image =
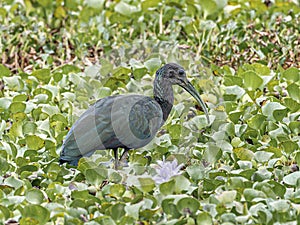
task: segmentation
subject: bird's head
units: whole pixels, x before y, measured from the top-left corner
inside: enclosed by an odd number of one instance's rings
[[[156,78],[159,79],[164,79],[164,80],[169,82],[173,85],[177,85],[176,84],[181,86],[181,84],[186,83],[187,79],[185,70],[184,69],[184,68],[177,64],[173,63],[168,63],[159,69],[156,73]]]
[[[183,67],[175,63],[168,63],[159,69],[156,73],[156,79],[160,80],[162,79],[172,84],[173,85],[179,85],[192,95],[197,101],[199,103],[205,114],[208,122],[209,124],[209,117],[207,109],[205,104],[201,98],[199,94],[194,87],[188,80],[186,76],[186,73]]]

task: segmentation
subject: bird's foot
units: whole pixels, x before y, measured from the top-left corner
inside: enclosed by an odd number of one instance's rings
[[[120,169],[124,167],[128,167],[128,161],[125,159],[121,159],[119,160],[115,160],[114,167],[116,170]]]

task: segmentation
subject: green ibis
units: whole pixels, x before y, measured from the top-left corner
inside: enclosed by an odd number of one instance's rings
[[[124,148],[124,150],[120,160],[129,149],[137,149],[146,145],[151,141],[167,119],[173,105],[174,98],[172,85],[179,85],[192,95],[198,102],[205,113],[208,122],[209,124],[209,118],[207,109],[199,94],[193,86],[187,79],[185,71],[180,65],[173,63],[168,63],[159,69],[156,73],[154,82],[153,97],[133,94],[125,95],[110,96],[99,100],[85,111],[73,125],[67,135],[63,143],[60,158],[60,163],[66,162],[71,165],[77,166],[78,162],[81,157],[86,157],[90,156],[97,150],[114,149],[115,165],[117,167],[119,162],[118,153],[118,148]]]

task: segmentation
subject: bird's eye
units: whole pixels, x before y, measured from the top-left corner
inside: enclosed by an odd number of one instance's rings
[[[178,71],[179,75],[183,76],[185,73],[185,71],[181,69]]]

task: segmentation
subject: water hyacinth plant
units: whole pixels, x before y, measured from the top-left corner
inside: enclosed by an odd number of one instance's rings
[[[183,164],[179,164],[178,166],[178,163],[176,159],[172,161],[167,161],[164,159],[162,160],[158,160],[157,163],[158,165],[155,166],[155,168],[157,175],[153,176],[155,177],[153,178],[157,185],[168,181],[174,176],[182,174],[181,173],[180,169],[183,167]]]
[[[300,224],[300,194],[299,190],[300,168],[300,5],[300,0],[256,1],[222,1],[212,0],[190,1],[186,0],[176,1],[135,0],[121,1],[86,0],[82,1],[38,1],[2,0],[0,6],[0,224],[30,224],[34,225],[71,224],[156,224]],[[82,157],[78,167],[58,163],[62,143],[68,132],[84,111],[98,100],[109,96],[136,94],[153,97],[153,82],[157,69],[169,62],[175,62],[185,68],[189,79],[208,106],[211,122],[208,126],[198,104],[179,88],[174,87],[174,106],[169,117],[156,137],[148,146],[128,151],[128,165],[118,170],[113,169],[112,152],[98,150],[90,157]]]

